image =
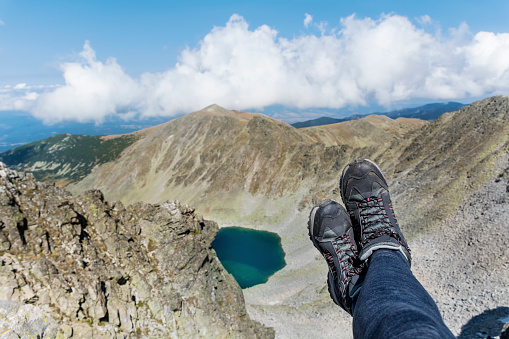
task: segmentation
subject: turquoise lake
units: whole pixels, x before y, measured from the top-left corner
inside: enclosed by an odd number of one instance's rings
[[[265,283],[270,276],[285,266],[284,256],[284,252],[281,246],[281,240],[277,234],[273,233],[237,227],[229,227],[225,228],[221,228],[213,241],[212,245],[219,259],[226,270],[233,275],[236,280],[243,289],[256,285]]]

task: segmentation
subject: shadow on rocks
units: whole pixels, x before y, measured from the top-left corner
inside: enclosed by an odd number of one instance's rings
[[[493,337],[500,336],[504,324],[509,316],[509,307],[498,307],[494,309],[487,310],[482,313],[471,318],[466,324],[462,326],[460,336],[459,334],[458,339],[463,339],[480,338],[479,333],[485,338],[488,336]]]

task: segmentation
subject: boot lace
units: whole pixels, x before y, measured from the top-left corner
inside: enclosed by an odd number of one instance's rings
[[[391,213],[397,227],[399,227],[392,205],[392,202],[389,202],[389,207],[390,211],[387,211],[384,205],[382,198],[374,197],[376,198],[367,198],[358,203],[361,228],[362,229],[361,238],[361,244],[365,245],[375,239],[383,235],[388,235],[394,238],[410,252],[410,249],[403,242],[399,233],[395,230],[395,226],[390,220],[388,213]]]
[[[334,280],[337,280],[338,274],[334,260],[334,256],[338,257],[341,270],[340,274],[344,285],[354,276],[361,273],[363,267],[356,266],[356,262],[358,259],[358,251],[354,249],[354,243],[352,238],[351,240],[349,235],[344,235],[337,238],[332,243],[335,253],[324,252],[323,255],[331,270]]]

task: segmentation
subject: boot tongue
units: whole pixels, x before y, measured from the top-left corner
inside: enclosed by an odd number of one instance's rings
[[[337,237],[336,231],[335,233],[331,227],[325,227],[323,234],[319,235],[322,237],[326,239],[331,239]]]
[[[350,197],[349,195],[348,200],[354,201],[361,202],[369,198],[379,197],[386,191],[385,187],[381,185],[378,181],[373,181],[370,187],[363,187],[359,185],[354,187],[351,192]]]
[[[370,197],[380,197],[385,190],[385,189],[379,182],[375,181],[374,181],[371,188]]]

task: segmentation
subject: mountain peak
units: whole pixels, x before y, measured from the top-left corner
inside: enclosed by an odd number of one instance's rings
[[[233,112],[216,104],[212,104],[200,110],[199,112],[205,113],[209,115],[219,115],[238,116]]]

